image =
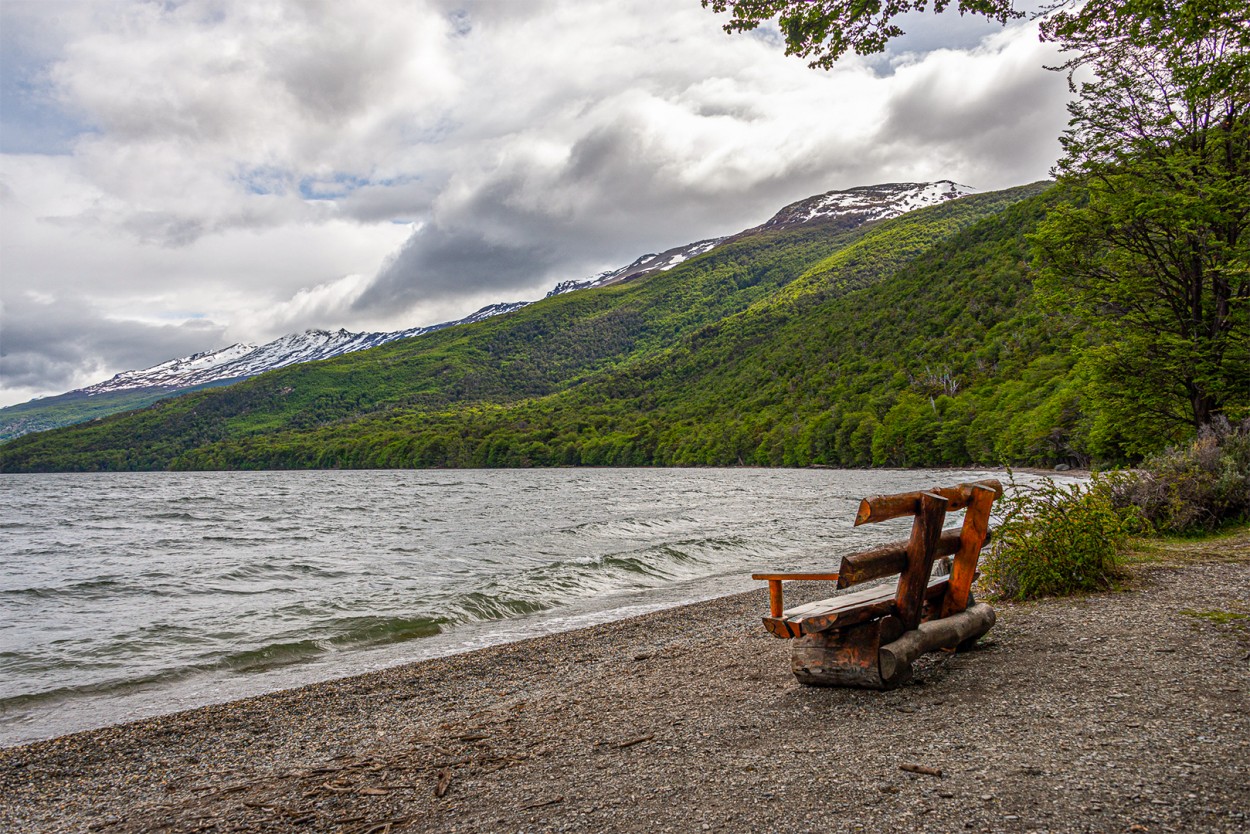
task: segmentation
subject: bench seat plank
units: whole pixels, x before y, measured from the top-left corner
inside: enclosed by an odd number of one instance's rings
[[[833,628],[842,628],[896,612],[896,601],[897,583],[888,583],[882,585],[802,605],[786,610],[781,617],[763,617],[766,628],[772,633],[780,637],[796,637],[802,634],[823,632]],[[946,576],[931,578],[925,590],[924,596],[926,601],[938,600],[945,594],[949,580]]]

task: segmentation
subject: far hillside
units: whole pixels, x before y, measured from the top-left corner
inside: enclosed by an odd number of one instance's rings
[[[500,317],[328,360],[274,371],[231,387],[167,400],[135,413],[18,439],[0,448],[4,471],[255,468],[591,465],[917,465],[1081,462],[1088,457],[1091,415],[1085,411],[1069,348],[1082,335],[1076,324],[1041,315],[1033,298],[1025,236],[1059,196],[1037,184],[963,198],[891,219],[848,228],[835,219],[792,228],[757,228],[671,270],[621,284],[553,297]]]

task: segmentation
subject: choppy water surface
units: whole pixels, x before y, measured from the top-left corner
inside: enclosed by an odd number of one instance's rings
[[[837,554],[906,535],[906,520],[850,531],[855,509],[862,496],[982,477],[988,472],[788,470],[494,470],[439,472],[417,471],[0,475],[0,744],[10,744],[602,621],[750,588],[752,570],[836,569]]]

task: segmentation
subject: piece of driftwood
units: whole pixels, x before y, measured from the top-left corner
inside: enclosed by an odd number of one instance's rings
[[[916,514],[919,508],[920,497],[926,490],[921,490],[902,494],[870,496],[862,500],[855,521],[855,526]],[[970,483],[960,484],[954,487],[935,488],[927,491],[941,496],[948,501],[947,512],[953,512],[965,508],[970,500],[974,486],[983,485],[995,490],[997,497],[1002,495],[1003,489],[1001,483],[995,479],[987,479]]]
[[[984,603],[978,603],[959,613],[922,623],[918,628],[904,632],[894,640],[882,643],[879,652],[879,668],[882,679],[888,685],[901,682],[910,676],[911,664],[924,653],[944,648],[955,648],[961,644],[979,637],[988,632],[995,622],[996,616],[992,607]]]
[[[941,768],[934,768],[914,763],[904,763],[899,765],[899,769],[903,771],[917,774],[933,776],[940,778],[943,774]]]

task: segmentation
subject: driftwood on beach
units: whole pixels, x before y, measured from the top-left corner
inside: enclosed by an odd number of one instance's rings
[[[950,487],[867,498],[861,503],[855,524],[876,522],[911,514],[915,518],[909,540],[844,557],[838,573],[756,573],[753,578],[769,582],[770,611],[763,624],[776,637],[792,639],[792,669],[799,682],[809,685],[891,689],[910,678],[912,662],[925,652],[971,645],[994,625],[994,610],[986,604],[972,604],[971,587],[980,551],[989,541],[988,521],[991,505],[1003,493],[999,481],[989,480]],[[782,582],[795,579],[835,581],[839,589],[894,574],[899,578],[893,583],[844,594],[785,610]],[[948,510],[967,509],[961,529],[944,532],[942,528]],[[950,576],[932,576],[936,559],[950,556]]]

